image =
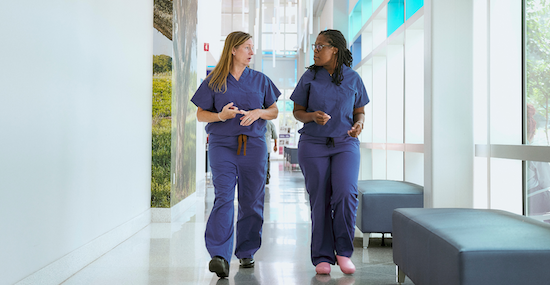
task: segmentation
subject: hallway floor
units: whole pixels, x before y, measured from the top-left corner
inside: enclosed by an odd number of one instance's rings
[[[344,275],[337,266],[332,266],[331,275],[316,275],[315,269],[310,260],[310,215],[309,204],[306,197],[303,177],[300,171],[285,169],[283,161],[271,161],[271,182],[266,188],[265,211],[262,246],[255,256],[256,263],[254,268],[239,268],[239,261],[234,255],[230,263],[230,274],[228,278],[220,279],[208,270],[209,255],[204,245],[204,231],[207,218],[213,202],[213,187],[209,185],[198,187],[195,203],[177,221],[170,223],[152,223],[65,281],[64,285],[83,284],[153,284],[229,284],[244,285],[265,284],[269,285],[278,284],[292,285],[303,284],[335,284],[339,285],[362,284],[382,285],[395,284],[395,266],[392,261],[391,239],[385,239],[386,246],[381,246],[381,238],[371,238],[369,249],[362,249],[362,238],[355,239],[356,247],[352,259],[358,270],[352,275]],[[414,284],[407,278],[405,284]]]

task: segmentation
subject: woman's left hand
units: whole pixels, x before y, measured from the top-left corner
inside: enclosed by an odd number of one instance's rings
[[[240,125],[243,126],[250,126],[252,123],[260,118],[260,112],[262,112],[258,109],[253,109],[255,110],[247,111],[241,110],[241,114],[243,114],[243,116],[239,119],[241,120]]]
[[[358,137],[360,134],[362,130],[363,124],[360,122],[356,122],[353,126],[347,133],[352,137]]]

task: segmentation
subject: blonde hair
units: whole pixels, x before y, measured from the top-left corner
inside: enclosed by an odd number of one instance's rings
[[[227,78],[229,74],[230,70],[232,66],[232,50],[237,47],[241,45],[251,38],[253,37],[249,34],[241,31],[237,31],[229,34],[226,39],[222,53],[220,59],[218,63],[213,70],[207,77],[212,77],[208,85],[213,91],[217,92],[221,92],[225,93],[227,90]]]

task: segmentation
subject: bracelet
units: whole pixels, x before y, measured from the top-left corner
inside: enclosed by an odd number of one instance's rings
[[[222,112],[218,112],[220,113],[217,113],[218,117],[221,122],[225,122],[226,120],[221,119],[220,114]]]
[[[359,121],[355,123],[360,123],[361,125],[362,130],[364,127],[364,123]]]

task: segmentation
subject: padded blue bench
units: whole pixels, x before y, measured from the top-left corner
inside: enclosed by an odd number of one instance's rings
[[[359,203],[357,212],[356,225],[363,234],[363,247],[367,248],[369,243],[370,233],[392,233],[392,214],[395,208],[406,208],[423,207],[423,187],[409,182],[388,180],[360,180],[358,183],[358,195]]]
[[[393,259],[398,269],[397,282],[402,283],[406,274],[417,285],[463,285],[496,284],[500,285],[537,284],[550,284],[550,225],[527,217],[500,210],[432,208],[428,209],[396,209],[393,214]]]
[[[285,168],[288,165],[292,171],[293,169],[294,171],[294,166],[298,165],[298,149],[295,147],[290,147],[284,146],[284,151],[283,155],[286,162],[285,164]]]

